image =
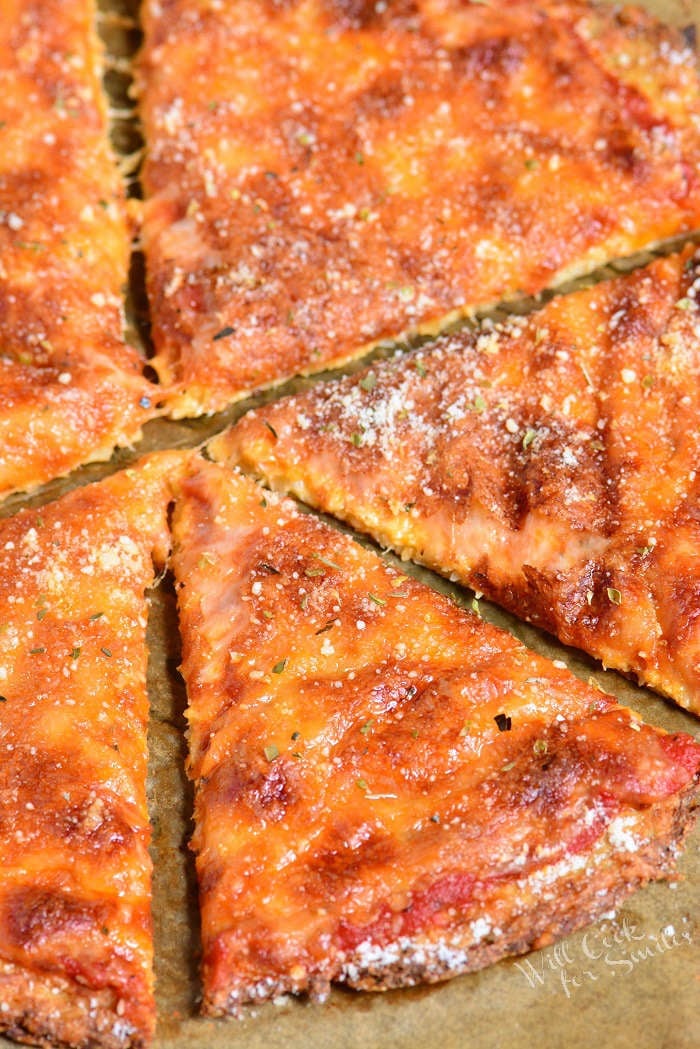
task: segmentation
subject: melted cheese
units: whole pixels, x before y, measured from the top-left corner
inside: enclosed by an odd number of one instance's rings
[[[232,459],[317,507],[351,521],[387,545],[469,585],[613,667],[630,672],[692,710],[700,711],[700,528],[697,517],[700,451],[700,269],[690,250],[594,288],[556,299],[536,314],[440,340],[433,348],[375,365],[357,376],[327,384],[252,413],[212,445],[213,454]]]
[[[95,8],[92,0],[7,0],[0,21],[0,498],[13,490],[28,490],[85,462],[109,457],[115,445],[126,445],[138,438],[141,424],[155,414],[153,387],[143,378],[140,356],[123,341],[123,287],[127,280],[130,244],[121,180],[108,144],[106,104],[100,88],[101,52],[94,28]]]
[[[698,81],[694,57],[680,36],[641,14],[625,15],[583,2],[458,4],[451,0],[406,0],[384,4],[346,0],[227,0],[214,4],[153,0],[144,5],[146,39],[140,70],[142,113],[149,148],[143,173],[147,199],[144,234],[157,370],[169,389],[169,411],[178,416],[216,410],[256,388],[349,359],[370,345],[408,331],[434,331],[459,314],[523,292],[530,293],[699,224]]]
[[[123,473],[73,492],[38,511],[24,511],[0,524],[0,989],[0,1028],[16,1035],[75,1045],[98,1044],[113,1047],[141,1044],[150,1039],[155,1024],[150,906],[151,872],[145,786],[148,701],[146,690],[146,589],[154,582],[154,560],[162,564],[170,547],[166,513],[170,491],[166,477],[176,475],[183,461],[177,453],[162,453]]]
[[[688,737],[670,738],[630,720],[630,712],[523,647],[518,641],[391,568],[371,552],[224,468],[204,464],[184,484],[175,508],[173,565],[179,594],[184,674],[189,694],[190,773],[196,784],[195,836],[202,914],[204,1009],[213,1014],[235,1012],[241,1003],[291,990],[323,993],[330,979],[377,987],[437,979],[491,962],[509,950],[581,923],[638,878],[647,879],[664,864],[654,838],[669,833],[678,793],[690,787],[700,750]],[[604,833],[613,818],[623,816],[645,847],[644,857],[632,856],[615,825],[608,840]],[[566,887],[579,876],[600,898],[573,903]],[[533,877],[548,878],[553,892],[541,910]]]

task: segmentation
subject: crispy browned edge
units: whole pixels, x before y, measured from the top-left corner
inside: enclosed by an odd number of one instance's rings
[[[47,974],[31,974],[21,967],[4,964],[0,966],[0,1001],[13,1018],[5,1020],[5,1012],[0,1012],[0,1032],[18,1042],[52,1049],[57,1046],[76,1049],[143,1049],[151,1043],[152,1030],[146,1039],[139,1033],[119,1032],[120,1020],[114,993],[108,989],[100,991],[82,987],[75,981]]]
[[[469,928],[456,930],[443,937],[425,936],[390,942],[382,948],[398,951],[398,961],[368,966],[355,953],[345,956],[341,969],[330,976],[333,982],[342,983],[356,990],[380,992],[403,987],[436,983],[482,969],[498,961],[550,945],[567,935],[593,923],[618,906],[624,899],[652,880],[660,880],[675,874],[677,857],[696,820],[700,803],[700,775],[699,771],[684,791],[652,807],[650,814],[653,830],[640,850],[634,853],[605,852],[593,875],[585,868],[564,876],[553,883],[552,899],[519,913],[499,935],[475,945]],[[203,999],[202,1014],[210,1017],[241,1016],[241,1004],[258,1003],[296,990],[290,981],[281,980],[276,983],[266,983],[263,991],[256,984],[241,995]],[[463,964],[456,965],[442,959],[416,960],[415,952],[442,944],[452,949],[467,952]],[[315,986],[313,980],[309,989],[312,997],[324,998],[327,989],[326,978],[322,975]],[[351,975],[346,971],[350,966],[357,971]]]

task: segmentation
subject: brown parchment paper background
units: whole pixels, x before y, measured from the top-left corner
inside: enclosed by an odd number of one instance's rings
[[[149,626],[151,703],[149,794],[153,831],[155,948],[159,1021],[155,1049],[303,1049],[314,1045],[331,1049],[424,1049],[519,1049],[526,1046],[571,1049],[696,1049],[700,1046],[700,826],[691,836],[681,862],[678,881],[652,885],[632,896],[616,915],[552,947],[437,986],[377,994],[336,990],[323,1006],[289,999],[250,1010],[241,1021],[213,1021],[197,1017],[199,929],[193,859],[187,846],[191,828],[192,795],[184,771],[184,687],[178,673],[179,647],[174,592],[167,576],[152,594]],[[699,721],[650,692],[637,687],[482,601],[481,613],[547,656],[564,659],[577,675],[594,680],[652,723],[672,731],[684,730],[700,738]],[[0,512],[2,517],[24,505],[43,503],[74,486],[103,476],[155,448],[196,446],[254,405],[307,385],[314,380],[299,380],[206,420],[150,423],[138,448],[117,454],[109,464],[93,465],[46,487],[30,499],[10,498]],[[113,137],[117,151],[126,155],[139,148],[138,129],[123,111],[129,105],[130,57],[139,44],[139,33],[128,20],[138,10],[138,0],[100,0],[100,29],[110,54],[105,81],[115,106]],[[666,21],[700,26],[700,0],[647,0],[644,5]],[[131,338],[138,342],[147,335],[147,314],[142,291],[142,272],[137,260],[132,277]],[[401,567],[467,606],[473,595],[421,568]],[[0,1037],[0,1048],[14,1044]]]

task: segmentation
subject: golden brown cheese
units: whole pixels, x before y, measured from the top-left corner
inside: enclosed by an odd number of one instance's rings
[[[686,252],[596,287],[557,299],[533,315],[443,338],[432,348],[374,365],[357,376],[326,384],[250,414],[212,447],[216,455],[231,458],[278,486],[374,535],[381,542],[475,588],[512,611],[677,700],[689,709],[700,713],[700,475],[700,257]]]
[[[370,990],[442,979],[548,942],[600,915],[639,884],[668,872],[688,821],[700,759],[700,747],[689,736],[664,734],[489,624],[393,569],[351,540],[227,469],[207,463],[184,483],[175,508],[173,563],[179,597],[184,673],[189,695],[190,774],[196,786],[194,841],[201,897],[205,1013],[236,1013],[243,1002],[308,990],[323,997],[331,980]]]
[[[123,288],[127,279],[130,242],[120,177],[108,144],[106,104],[100,88],[101,50],[94,28],[95,6],[92,0],[4,0],[0,22],[0,496],[33,487],[84,462],[109,457],[115,445],[131,444],[139,435],[141,424],[153,415],[154,387],[143,378],[141,358],[123,340]]]
[[[700,224],[700,97],[695,57],[680,35],[639,11],[576,2],[405,0],[383,4],[362,0],[198,0],[151,0],[144,5],[146,40],[140,67],[142,112],[148,149],[143,178],[147,196],[144,235],[157,371],[170,388],[169,409],[176,417],[217,410],[251,390],[349,359],[376,342],[410,331],[435,330],[456,315],[497,300],[537,290]]]
[[[18,1040],[44,1045],[89,1046],[113,1049],[148,1045],[155,1026],[152,965],[150,834],[145,790],[148,705],[146,690],[146,590],[169,551],[167,509],[170,497],[168,475],[175,476],[182,462],[177,453],[164,453],[143,461],[139,467],[71,493],[37,511],[25,511],[0,523],[0,1029]]]

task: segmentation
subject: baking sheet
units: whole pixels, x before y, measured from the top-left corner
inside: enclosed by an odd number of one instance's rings
[[[437,1039],[443,1049],[512,1049],[526,1045],[575,1049],[696,1049],[700,1044],[700,830],[696,828],[686,847],[677,882],[650,886],[635,895],[612,917],[549,948],[437,986],[374,995],[336,990],[324,1006],[289,999],[250,1010],[242,1021],[212,1021],[197,1017],[199,932],[193,859],[186,845],[191,831],[192,792],[184,773],[184,688],[177,671],[179,656],[175,601],[171,580],[167,576],[153,595],[149,627],[151,700],[149,789],[153,836],[156,971],[159,1023],[155,1049],[297,1049],[315,1044],[334,1049],[373,1049],[378,1046],[417,1049]],[[698,720],[638,687],[481,601],[482,613],[551,658],[565,659],[574,672],[613,693],[649,721],[671,731],[685,730],[700,738]],[[195,446],[250,408],[250,401],[210,419],[149,424],[136,452],[120,452],[110,464],[85,467],[67,480],[54,482],[30,499],[14,497],[3,504],[2,516],[28,503],[43,503],[77,484],[96,479],[154,448]],[[102,0],[102,30],[115,59],[108,77],[109,87],[120,107],[128,100],[128,54],[138,45],[138,33],[110,15],[133,15],[137,0]],[[700,23],[700,1],[649,2],[644,5],[661,17],[681,24]],[[131,153],[140,146],[133,122],[120,117],[114,125],[114,141],[121,153]],[[419,568],[401,566],[469,607],[473,595]],[[138,269],[134,276],[133,339],[145,335]],[[311,380],[301,380],[257,399],[255,404],[308,384]],[[15,1044],[0,1038],[1,1047]]]

